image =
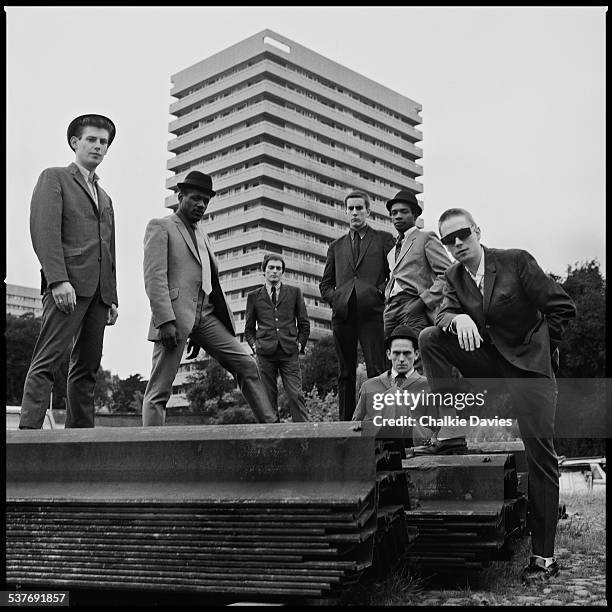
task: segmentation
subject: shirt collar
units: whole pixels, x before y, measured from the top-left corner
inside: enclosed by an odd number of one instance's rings
[[[265,281],[265,284],[268,294],[271,295],[272,288],[272,284],[267,281]],[[279,282],[276,286],[277,291],[277,295],[279,294],[282,283],[283,282]]]
[[[181,212],[177,210],[176,214],[181,220],[186,227],[195,231],[196,227],[197,226],[192,225]]]
[[[366,223],[363,227],[358,230],[355,230],[351,228],[350,232],[351,234],[351,239],[354,239],[355,235],[355,233],[359,233],[360,239],[363,239],[369,227]]]
[[[409,236],[415,232],[418,228],[416,226],[412,226],[412,227],[402,234],[400,232],[398,236],[403,236],[403,238],[405,238]]]
[[[464,266],[467,271],[472,278],[476,281],[481,278],[484,274],[485,266],[485,253],[483,248],[481,244],[481,256],[478,268],[475,274],[472,273],[467,266]]]
[[[396,378],[399,373],[393,368],[391,368],[391,377],[394,382]],[[406,378],[408,378],[414,371],[414,366],[410,371],[405,374]]]
[[[99,178],[95,171],[90,171],[75,161],[75,164],[81,173],[84,177],[86,182],[92,183],[98,180]]]

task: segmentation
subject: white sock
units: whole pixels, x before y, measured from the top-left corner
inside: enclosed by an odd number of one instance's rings
[[[538,555],[534,555],[532,556],[536,559],[544,562],[544,567],[548,567],[554,563],[554,557],[543,557]]]

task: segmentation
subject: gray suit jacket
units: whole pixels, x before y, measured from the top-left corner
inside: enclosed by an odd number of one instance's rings
[[[41,173],[32,196],[30,214],[30,230],[33,246],[41,265],[41,294],[53,283],[68,281],[72,284],[77,296],[88,297],[94,295],[99,283],[102,301],[109,306],[113,303],[118,304],[116,284],[115,257],[115,231],[114,214],[111,199],[102,188],[98,186],[99,211],[77,165],[73,163],[66,167],[48,168]]]
[[[428,315],[432,325],[434,320],[436,311],[442,300],[445,281],[444,274],[447,268],[451,265],[451,261],[444,247],[435,232],[417,229],[404,239],[397,261],[395,257],[395,248],[391,249],[387,255],[390,271],[390,277],[385,290],[385,297],[387,301],[395,279],[400,287],[415,296],[419,296],[426,306]]]
[[[201,264],[198,252],[187,229],[176,213],[160,219],[153,219],[147,224],[144,241],[144,273],[145,289],[150,302],[152,314],[147,340],[156,341],[160,339],[159,327],[166,322],[175,321],[179,337],[183,339],[188,337],[194,325],[201,282]],[[233,314],[219,283],[217,263],[207,236],[206,243],[210,254],[212,285],[210,300],[214,307],[214,313],[231,333],[235,336],[235,324]]]

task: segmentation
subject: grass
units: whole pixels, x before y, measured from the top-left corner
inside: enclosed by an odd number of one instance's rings
[[[541,597],[541,587],[524,587],[520,581],[520,574],[530,555],[530,541],[527,536],[512,543],[512,560],[505,562],[493,562],[490,567],[469,576],[451,578],[445,582],[440,579],[421,577],[405,563],[401,565],[385,580],[367,585],[360,585],[355,591],[348,605],[411,605],[416,601],[431,600],[431,605],[442,603],[450,597],[469,600],[476,605],[503,603],[512,604],[512,600],[521,595]],[[605,491],[594,493],[563,495],[559,501],[566,506],[568,517],[559,521],[556,542],[556,553],[563,572],[564,565],[579,563],[585,569],[574,577],[590,578],[592,571],[605,568],[606,543],[605,518]],[[571,593],[555,591],[548,596],[567,604],[573,597]]]

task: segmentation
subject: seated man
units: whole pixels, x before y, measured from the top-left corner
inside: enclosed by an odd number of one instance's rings
[[[402,325],[395,327],[385,341],[386,355],[391,363],[391,369],[365,381],[360,388],[357,406],[352,421],[372,421],[377,437],[410,439],[413,435],[418,440],[432,432],[420,426],[418,420],[423,414],[424,401],[422,396],[429,391],[428,380],[414,369],[414,363],[418,356],[418,342],[416,332],[408,326]]]
[[[436,326],[424,329],[419,337],[424,372],[434,393],[456,391],[461,382],[453,378],[453,366],[467,379],[490,379],[493,384],[504,383],[510,395],[525,447],[528,467],[528,493],[533,554],[522,578],[528,582],[545,579],[559,572],[553,556],[558,511],[559,489],[558,463],[553,441],[557,391],[553,369],[558,366],[558,349],[564,328],[577,312],[574,303],[560,285],[544,272],[528,252],[518,249],[490,249],[480,245],[480,230],[469,211],[457,208],[445,211],[438,220],[441,239],[457,262],[445,272],[446,283],[443,300],[436,318]],[[462,428],[453,426],[440,429],[437,440],[417,451],[430,454],[459,445],[464,440]],[[439,417],[455,416],[455,407],[440,406]]]

